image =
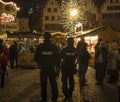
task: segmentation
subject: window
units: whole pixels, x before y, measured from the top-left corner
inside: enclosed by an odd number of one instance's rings
[[[118,3],[118,0],[110,0],[110,3]]]
[[[109,18],[113,18],[113,14],[109,14]]]
[[[52,0],[51,4],[53,5],[54,4]]]
[[[45,28],[46,30],[50,30],[50,25],[49,24],[45,24]]]
[[[54,8],[54,12],[57,12],[57,8]]]
[[[48,21],[49,20],[49,16],[45,16],[45,20]]]
[[[118,13],[116,14],[115,15],[116,18],[120,18],[120,13]]]
[[[103,14],[102,17],[103,18],[107,18],[107,14]]]
[[[51,12],[51,8],[48,8],[48,12]]]
[[[110,10],[120,10],[120,6],[108,6],[107,9]]]
[[[52,16],[51,19],[53,22],[55,20],[55,16]]]

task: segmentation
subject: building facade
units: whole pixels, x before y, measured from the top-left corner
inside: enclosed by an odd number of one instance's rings
[[[0,26],[0,32],[1,34],[6,33],[6,31],[14,32],[18,32],[27,31],[29,30],[28,19],[29,18],[14,18],[16,19],[12,22],[6,23],[1,23]]]
[[[115,26],[119,26],[120,28],[120,0],[106,0],[106,1],[103,6],[102,9],[102,24],[105,25]]]
[[[60,9],[60,5],[57,0],[48,0],[45,5],[43,9],[42,25],[42,32],[48,31],[53,32],[61,31],[62,28],[60,24],[60,19],[59,21],[61,14]]]
[[[100,15],[98,14],[97,9],[95,5],[96,4],[93,4],[92,0],[87,0],[87,12],[88,20],[90,27],[94,28],[94,26],[95,28],[97,24],[97,26],[104,25],[115,26],[119,27],[120,25],[119,21],[120,23],[120,0],[106,0],[103,4],[101,8],[101,12]],[[99,16],[101,17],[98,17]]]

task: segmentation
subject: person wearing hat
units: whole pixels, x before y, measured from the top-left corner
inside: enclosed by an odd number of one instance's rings
[[[77,55],[77,50],[74,46],[74,39],[71,37],[67,39],[67,45],[66,47],[62,49],[61,54],[60,52],[61,59],[62,63],[61,61],[61,66],[62,80],[62,90],[65,97],[65,100],[64,98],[63,102],[72,100],[72,95],[74,88],[74,80],[73,75],[76,74],[77,70],[76,69],[76,63],[75,63]]]
[[[3,41],[4,40],[0,39],[0,61],[1,75],[1,79],[0,77],[1,81],[1,87],[5,87],[5,79],[6,67],[8,64],[7,56],[9,52],[7,48],[3,46]]]
[[[49,32],[45,32],[44,35],[44,42],[39,45],[36,51],[34,56],[35,60],[39,65],[40,69],[40,76],[41,92],[41,98],[42,96],[41,102],[47,102],[47,79],[49,76],[49,80],[51,85],[52,95],[51,100],[52,98],[52,102],[57,102],[58,93],[58,89],[56,79],[56,73],[57,73],[56,71],[58,67],[59,61],[58,63],[59,59],[59,52],[57,46],[55,45],[51,42],[51,33]]]

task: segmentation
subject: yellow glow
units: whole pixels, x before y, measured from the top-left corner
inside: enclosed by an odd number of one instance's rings
[[[70,15],[73,17],[77,15],[78,13],[77,9],[73,9],[70,11]]]

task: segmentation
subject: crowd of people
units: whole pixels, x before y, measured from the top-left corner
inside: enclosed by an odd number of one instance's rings
[[[41,102],[47,102],[47,80],[49,77],[49,81],[51,85],[52,98],[51,96],[51,98],[53,102],[57,102],[58,94],[59,94],[57,84],[57,78],[60,74],[61,72],[62,78],[62,91],[65,97],[64,102],[71,100],[72,100],[72,96],[74,89],[74,75],[78,73],[80,85],[80,89],[87,85],[86,78],[86,74],[88,69],[89,63],[90,58],[91,60],[91,55],[87,48],[88,46],[83,37],[81,37],[81,39],[78,43],[76,47],[74,45],[74,38],[70,37],[66,39],[66,44],[64,47],[60,48],[60,46],[53,44],[51,40],[51,33],[49,32],[45,32],[44,35],[44,39],[43,43],[40,43],[36,50],[34,52],[34,58],[36,62],[37,62],[40,69],[40,76],[41,96]],[[96,73],[95,72],[96,78],[95,76],[96,81],[96,85],[104,85],[104,79],[105,77],[109,77],[108,83],[117,83],[119,84],[119,77],[120,61],[120,44],[115,41],[110,42],[106,42],[102,39],[98,39],[98,42],[95,47],[95,55],[94,66]],[[18,43],[14,41],[14,42],[8,49],[4,46],[3,45],[3,41],[4,40],[0,39],[0,81],[1,87],[5,87],[5,74],[7,73],[7,69],[6,68],[8,64],[8,59],[10,62],[10,67],[11,69],[19,67],[18,66],[18,61],[19,49],[17,44]],[[120,91],[120,85],[119,85],[118,84],[119,93]],[[78,64],[78,69],[77,67]]]
[[[87,85],[86,80],[86,74],[88,69],[89,63],[90,58],[91,60],[91,55],[88,51],[87,47],[88,45],[83,38],[78,42],[77,47],[74,47],[74,38],[70,37],[66,40],[67,44],[62,48],[58,48],[58,46],[54,45],[51,40],[51,36],[50,32],[45,32],[44,37],[44,42],[38,46],[38,48],[35,53],[35,57],[34,55],[36,61],[39,65],[40,71],[41,94],[41,102],[47,102],[47,78],[49,77],[50,82],[52,91],[52,100],[53,102],[57,102],[58,94],[58,89],[57,87],[56,76],[57,78],[60,72],[62,76],[62,91],[65,97],[64,100],[64,102],[68,101],[72,99],[72,95],[74,88],[74,75],[78,73],[80,85],[81,90],[84,86],[86,86]],[[104,83],[104,76],[105,78],[108,74],[109,76],[108,84],[109,83],[117,83],[118,81],[118,76],[119,62],[118,57],[120,53],[120,46],[115,41],[113,42],[107,43],[101,39],[100,39],[96,45],[95,48],[95,56],[94,67],[96,71],[96,85],[103,85]],[[103,56],[101,61],[100,58],[98,62],[98,59],[99,55]],[[78,69],[77,70],[76,66],[79,65]]]

